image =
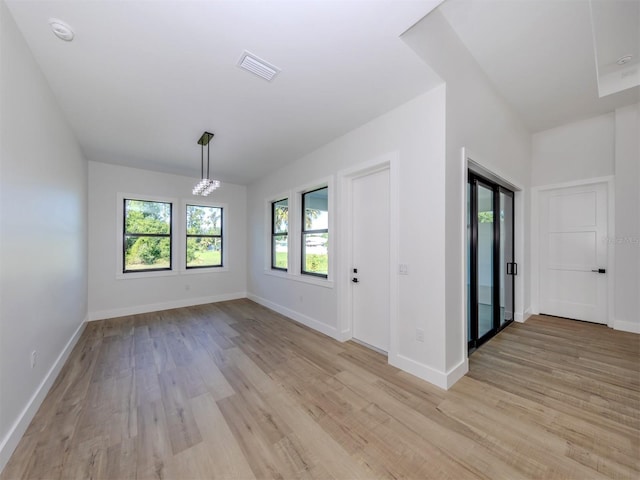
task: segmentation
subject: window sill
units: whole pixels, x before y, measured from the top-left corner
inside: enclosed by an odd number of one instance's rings
[[[117,280],[123,280],[138,279],[158,277],[174,276],[179,274],[177,270],[163,270],[161,271],[133,272],[129,272],[125,273],[119,272],[115,275]]]
[[[146,272],[139,272],[117,273],[116,276],[116,280],[122,280],[141,279],[158,277],[162,277],[182,275],[207,274],[213,274],[226,272],[230,271],[228,267],[210,267],[208,268],[203,268],[191,269],[154,271]]]
[[[325,288],[334,288],[334,284],[333,280],[317,277],[299,274],[295,274],[288,272],[270,269],[265,269],[264,274],[288,280],[315,285]]]
[[[229,271],[229,267],[204,267],[200,268],[186,269],[180,271],[180,274],[190,275],[197,274],[211,274],[227,272]]]

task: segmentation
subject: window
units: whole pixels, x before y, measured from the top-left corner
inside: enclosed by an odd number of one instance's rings
[[[151,271],[172,269],[172,247],[171,243],[172,209],[172,204],[167,202],[148,201],[129,199],[124,199],[123,246],[123,273]]]
[[[272,234],[271,257],[271,265],[272,269],[284,270],[288,270],[288,199],[286,198],[272,203]]]
[[[328,186],[311,191],[302,194],[302,235],[301,242],[302,258],[301,273],[324,277],[328,277],[328,228],[329,224],[328,215]]]
[[[186,205],[186,269],[196,268],[223,267],[223,261],[222,252],[223,246],[223,234],[222,229],[223,209],[219,207],[191,205]]]

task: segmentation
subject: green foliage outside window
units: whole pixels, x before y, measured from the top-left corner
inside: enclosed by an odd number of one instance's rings
[[[481,223],[493,223],[493,211],[488,211],[484,212],[478,212],[478,222]]]
[[[287,198],[280,200],[272,203],[272,268],[284,270],[288,270],[288,217],[289,211]]]
[[[222,208],[218,207],[187,205],[186,215],[186,228],[187,232],[186,253],[187,268],[208,267],[215,267],[222,266]]]
[[[125,225],[124,232],[124,271],[171,269],[171,203],[125,199],[124,204]]]
[[[302,274],[312,274],[326,277],[328,273],[329,254],[328,249],[329,230],[328,211],[328,186],[302,194],[303,214],[302,243]]]
[[[328,274],[328,233],[324,233],[322,234],[314,234],[306,236],[305,247],[305,253],[304,257],[305,261],[305,271],[318,274]]]
[[[483,212],[478,212],[478,219],[479,223],[493,223],[494,219],[494,212],[492,211],[481,211]],[[500,221],[504,223],[504,211],[500,211]]]

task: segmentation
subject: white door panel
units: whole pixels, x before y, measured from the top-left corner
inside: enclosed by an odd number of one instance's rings
[[[549,264],[559,267],[564,266],[568,268],[572,267],[579,270],[582,267],[597,264],[597,233],[592,231],[590,232],[549,232],[548,237],[548,257]]]
[[[389,350],[389,287],[389,258],[390,253],[389,232],[390,225],[389,220],[389,170],[385,169],[362,177],[354,178],[352,182],[353,217],[352,232],[352,248],[353,268],[358,271],[350,276],[357,279],[357,283],[352,282],[353,330],[354,338],[385,352]]]
[[[607,287],[608,275],[597,270],[607,268],[607,185],[603,183],[590,185],[550,190],[541,193],[539,206],[540,218],[540,312],[553,315],[599,323],[607,323]]]

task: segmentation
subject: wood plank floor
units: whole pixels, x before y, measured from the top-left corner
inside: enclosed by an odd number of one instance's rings
[[[417,479],[518,478],[640,478],[640,336],[613,331],[606,327],[548,317],[533,317],[525,324],[513,324],[472,355],[469,374],[446,392],[387,365],[385,357],[351,342],[342,344],[295,323],[246,299],[89,323],[56,382],[2,474],[0,479],[137,479],[150,478],[199,479],[333,478],[342,479],[412,478]]]

